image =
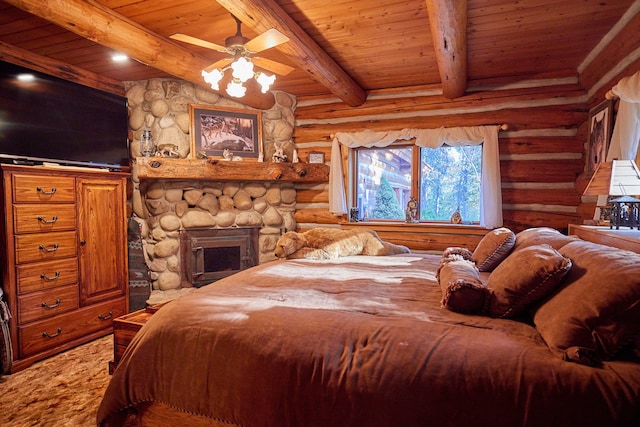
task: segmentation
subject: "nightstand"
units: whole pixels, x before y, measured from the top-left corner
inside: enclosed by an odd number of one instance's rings
[[[640,230],[627,228],[621,229],[611,229],[607,226],[597,226],[569,224],[568,231],[568,235],[574,235],[584,240],[635,252],[640,254]]]
[[[142,327],[152,316],[156,312],[164,305],[164,303],[148,307],[122,316],[114,319],[113,324],[114,356],[114,360],[109,363],[109,374],[113,373],[128,346],[136,334]]]

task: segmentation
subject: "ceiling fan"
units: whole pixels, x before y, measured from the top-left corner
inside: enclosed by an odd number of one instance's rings
[[[241,28],[241,21],[232,14],[232,16],[237,24],[237,30],[236,34],[225,39],[225,46],[220,45],[180,33],[171,35],[170,38],[194,45],[229,54],[233,56],[217,61],[203,70],[208,73],[216,69],[223,69],[239,58],[244,58],[249,60],[259,67],[280,75],[288,75],[294,68],[284,64],[264,58],[253,55],[289,41],[289,38],[275,28],[270,29],[251,40],[242,35]]]

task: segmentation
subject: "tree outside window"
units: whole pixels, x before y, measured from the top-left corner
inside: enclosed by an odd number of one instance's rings
[[[480,215],[481,172],[482,150],[481,144],[474,146],[461,146],[457,147],[445,146],[436,149],[422,148],[420,155],[421,162],[420,189],[420,198],[421,202],[420,219],[430,221],[449,221],[453,213],[459,210],[464,221],[479,222]]]
[[[370,219],[403,220],[406,204],[411,195],[412,169],[412,147],[403,147],[401,148],[364,149],[358,149],[356,158],[357,166],[357,172],[356,199],[360,217]]]
[[[355,187],[356,205],[359,210],[359,216],[373,220],[405,221],[405,209],[413,191],[420,192],[413,195],[420,205],[420,221],[449,221],[453,213],[459,210],[464,222],[479,222],[480,204],[482,145],[454,147],[446,145],[436,149],[407,146],[388,148],[362,148],[356,150],[356,175],[357,183]],[[414,156],[414,149],[418,154]]]

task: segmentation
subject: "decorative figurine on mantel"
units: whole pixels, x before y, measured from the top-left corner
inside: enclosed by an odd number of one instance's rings
[[[415,199],[412,195],[407,203],[407,207],[405,211],[406,218],[406,222],[409,223],[417,223],[419,222],[418,217],[418,204],[416,199]]]
[[[233,152],[229,149],[224,149],[223,152],[223,159],[221,160],[228,161],[243,161],[243,159],[241,156],[237,156],[233,155]]]
[[[180,156],[177,145],[169,143],[161,144],[157,146],[156,156],[160,157],[173,158],[179,158]]]
[[[287,160],[287,156],[284,152],[283,148],[278,144],[274,142],[275,150],[275,151],[272,157],[272,161],[277,163],[286,162]]]

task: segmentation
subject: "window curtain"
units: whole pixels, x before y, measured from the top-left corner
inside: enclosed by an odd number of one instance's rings
[[[619,108],[607,156],[607,161],[616,160],[635,160],[637,164],[639,159],[638,146],[640,138],[640,71],[630,76],[621,79],[610,91],[620,98]]]
[[[397,141],[408,140],[415,138],[415,144],[420,147],[437,148],[445,144],[452,146],[475,145],[484,144],[482,160],[482,177],[480,206],[480,224],[487,228],[494,228],[502,226],[502,209],[501,186],[498,143],[498,133],[500,126],[485,126],[427,129],[403,129],[398,131],[378,132],[368,130],[353,133],[339,132],[334,135],[332,149],[332,159],[329,180],[329,210],[336,215],[342,215],[347,213],[345,189],[343,183],[344,172],[342,166],[340,144],[350,148],[364,147],[369,148],[380,148],[388,146]]]

